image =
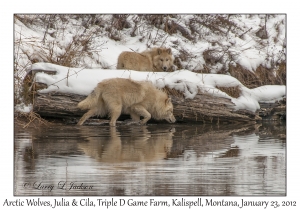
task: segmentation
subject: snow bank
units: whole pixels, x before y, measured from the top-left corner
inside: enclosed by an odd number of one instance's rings
[[[166,86],[183,92],[186,99],[193,99],[199,91],[218,97],[222,97],[229,98],[235,105],[235,109],[245,109],[254,112],[260,108],[258,102],[275,101],[283,98],[286,94],[286,86],[271,85],[263,86],[253,89],[249,89],[243,85],[235,78],[227,75],[215,74],[204,74],[194,73],[188,70],[183,70],[172,72],[142,72],[130,70],[112,70],[94,69],[72,68],[65,67],[48,63],[34,63],[31,68],[33,70],[39,70],[56,71],[56,75],[51,75],[41,72],[36,73],[36,82],[44,83],[48,85],[47,89],[40,90],[40,92],[45,93],[53,91],[57,91],[65,93],[71,93],[83,95],[88,95],[96,86],[100,82],[105,79],[114,78],[128,78],[139,81],[151,81],[156,87],[161,88]],[[241,94],[239,98],[233,98],[224,92],[223,92],[215,87],[230,87],[239,86],[241,90]]]
[[[88,24],[88,28],[84,26],[91,17],[87,15],[57,15],[51,19],[56,27],[46,29],[45,20],[50,20],[50,16],[42,17],[38,15],[20,15],[15,20],[15,47],[16,57],[20,65],[20,69],[25,66],[32,63],[33,57],[41,62],[51,62],[51,57],[54,61],[69,50],[69,46],[72,41],[93,34],[88,45],[90,49],[89,53],[84,53],[83,46],[77,50],[81,52],[72,60],[77,67],[87,66],[89,68],[115,69],[118,55],[123,51],[133,51],[141,52],[149,47],[160,46],[170,47],[175,57],[179,58],[184,69],[193,70],[199,70],[203,69],[205,65],[210,67],[211,73],[215,73],[222,69],[228,70],[229,60],[233,64],[238,64],[250,71],[255,71],[257,67],[261,65],[265,67],[275,69],[276,65],[285,62],[285,40],[286,36],[285,23],[286,15],[282,14],[274,15],[262,15],[248,14],[224,16],[223,18],[230,20],[235,27],[224,26],[219,28],[225,30],[224,33],[219,34],[200,24],[196,24],[195,20],[205,21],[215,20],[219,15],[204,16],[179,14],[169,18],[188,32],[194,39],[193,41],[186,38],[178,31],[170,35],[165,31],[151,25],[145,18],[141,18],[137,15],[129,15],[126,19],[131,27],[118,30],[120,40],[111,39],[109,35],[114,20],[113,15],[97,15],[96,19],[100,21],[101,25],[93,24]],[[212,50],[218,61],[212,65],[203,58],[203,53],[208,50]],[[268,36],[264,38],[259,37],[258,33],[265,25]],[[196,29],[194,36],[190,30],[191,23]],[[31,20],[32,24],[27,23],[25,26],[20,20]],[[135,24],[134,20],[139,20],[138,29],[134,29]],[[189,59],[183,59],[181,55],[185,55]],[[136,32],[136,36],[131,35],[133,30]],[[62,17],[67,20],[62,21]]]

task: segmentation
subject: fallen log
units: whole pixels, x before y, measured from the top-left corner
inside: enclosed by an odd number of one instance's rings
[[[185,99],[179,96],[170,95],[174,106],[174,115],[178,122],[191,122],[214,123],[226,123],[253,122],[258,119],[259,119],[256,113],[252,113],[246,110],[235,111],[231,108],[233,104],[229,99],[210,96],[199,92],[194,99]],[[86,111],[77,108],[77,104],[87,97],[83,95],[57,92],[43,93],[38,93],[39,88],[46,87],[46,84],[34,84],[32,91],[34,96],[33,103],[33,111],[43,117],[58,118],[62,118],[66,119],[75,118],[78,120]],[[120,119],[128,119],[129,116],[122,115]]]
[[[166,87],[164,89],[170,96],[172,98],[172,102],[174,106],[174,115],[178,123],[179,122],[189,122],[212,123],[222,124],[227,123],[254,123],[257,121],[268,118],[272,111],[264,112],[261,109],[254,112],[247,110],[240,109],[236,110],[234,106],[235,105],[230,98],[221,97],[217,97],[199,90],[195,97],[191,99],[185,98],[181,92],[179,91]],[[24,81],[24,85],[28,91],[27,95],[31,95],[30,99],[33,106],[33,111],[37,113],[42,117],[48,117],[53,118],[71,120],[75,124],[86,111],[81,110],[77,108],[77,104],[81,101],[86,98],[86,94],[78,94],[63,92],[56,90],[45,92],[38,91],[48,87],[49,85],[35,80],[35,76],[38,72],[42,72],[45,74],[55,75],[56,71],[42,69],[40,70],[36,69],[28,73]],[[284,107],[280,104],[281,108],[275,105],[271,109],[277,109],[277,115],[281,114],[285,116],[285,105]],[[130,117],[122,114],[119,120],[127,119]]]
[[[253,113],[245,111],[247,110],[236,112],[225,105],[232,105],[229,99],[219,98],[213,98],[210,96],[202,94],[198,94],[194,99],[183,99],[176,96],[171,96],[174,107],[174,115],[178,122],[192,122],[215,123],[225,123],[223,122],[232,123],[255,121],[257,116]],[[81,101],[86,98],[86,96],[74,94],[57,92],[45,93],[37,93],[35,95],[35,99],[33,105],[33,111],[43,117],[60,118],[79,118],[87,111],[83,111],[77,108],[77,104]],[[130,116],[121,116],[121,119],[126,119]]]

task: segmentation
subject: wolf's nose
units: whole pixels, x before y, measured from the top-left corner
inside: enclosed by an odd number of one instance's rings
[[[167,69],[167,67],[163,67],[163,70],[166,71]]]

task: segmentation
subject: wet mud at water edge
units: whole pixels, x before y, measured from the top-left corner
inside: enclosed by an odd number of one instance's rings
[[[286,127],[285,122],[277,122],[243,126],[233,125],[172,124],[164,124],[141,126],[118,126],[114,128],[107,126],[93,126],[53,125],[46,127],[23,129],[15,127],[14,151],[14,195],[39,196],[77,195],[84,196],[100,195],[104,196],[133,195],[148,196],[163,195],[198,196],[202,195],[217,196],[255,195],[266,196],[286,196]]]

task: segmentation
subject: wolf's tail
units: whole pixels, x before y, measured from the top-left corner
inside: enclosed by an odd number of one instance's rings
[[[87,98],[82,101],[78,103],[77,107],[83,110],[87,110],[100,105],[98,102],[99,100],[100,93],[99,89],[97,92],[96,90],[97,86],[87,97]]]

